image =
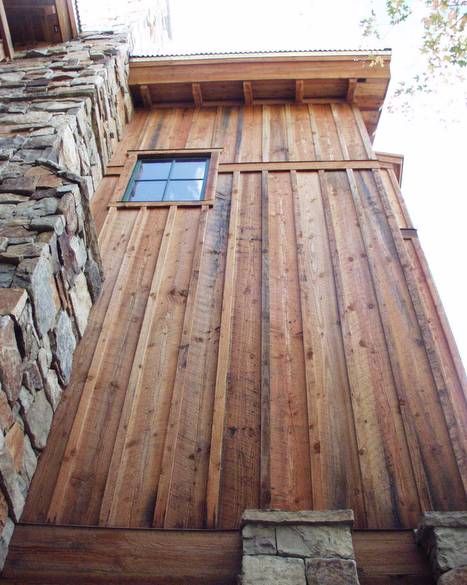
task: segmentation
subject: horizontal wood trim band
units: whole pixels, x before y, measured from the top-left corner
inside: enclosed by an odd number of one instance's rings
[[[16,528],[10,547],[10,551],[0,583],[48,583],[73,585],[79,583],[132,583],[133,585],[157,581],[161,585],[179,585],[183,583],[212,585],[234,584],[241,569],[241,536],[239,530],[173,530],[60,526],[19,524]],[[417,547],[411,530],[357,530],[352,533],[353,542],[360,580],[363,585],[378,583],[390,583],[393,577],[402,585],[419,583],[432,584],[428,562]]]
[[[359,170],[380,169],[382,166],[379,161],[371,160],[333,160],[331,161],[300,161],[254,162],[229,163],[219,164],[219,173],[248,172],[304,170],[345,170],[350,169]],[[105,177],[110,177],[119,176],[125,165],[108,165],[109,172],[105,173]]]
[[[241,557],[241,540],[239,531],[148,530],[144,529],[93,528],[34,525],[18,525],[11,545],[8,566],[4,570],[1,581],[10,582],[64,584],[126,583],[130,584],[157,583],[161,585],[179,585],[186,583],[197,585],[234,585],[240,571]]]
[[[210,62],[199,61],[194,68],[194,62],[165,63],[156,60],[150,61],[131,62],[129,82],[130,86],[155,83],[200,83],[212,81],[221,81],[250,80],[248,81],[279,79],[298,79],[302,80],[315,79],[333,79],[366,78],[388,80],[389,76],[389,59],[385,59],[384,67],[372,67],[371,62],[355,59],[348,60],[334,59],[332,63],[323,59],[301,61],[297,59],[289,59],[278,62],[271,62],[263,59],[255,63],[249,63],[232,60],[227,69],[219,58]]]
[[[189,153],[202,155],[206,153],[222,151],[223,149],[222,147],[210,148],[190,148],[188,147],[181,149],[128,149],[128,153],[137,153],[143,155],[147,154],[149,155],[168,154],[172,155]]]
[[[149,109],[193,108],[194,107],[238,107],[246,105],[250,106],[273,105],[292,104],[296,103],[295,98],[264,98],[260,99],[253,99],[251,103],[244,100],[237,99],[204,100],[198,105],[193,101],[181,101],[153,102]],[[305,98],[299,103],[312,104],[326,104],[347,103],[346,97],[325,98]]]
[[[366,160],[335,160],[331,161],[289,161],[267,162],[250,162],[219,164],[219,173],[232,173],[236,171],[243,172],[280,171],[303,170],[332,170],[361,169],[379,169],[380,165],[378,161]]]

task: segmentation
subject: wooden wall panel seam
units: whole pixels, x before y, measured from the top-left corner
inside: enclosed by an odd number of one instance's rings
[[[311,493],[311,508],[315,509],[316,505],[315,498],[314,483],[315,479],[313,475],[313,460],[311,452],[313,443],[311,429],[311,411],[313,407],[310,401],[310,392],[309,387],[311,383],[309,368],[306,352],[306,332],[304,312],[306,308],[303,295],[305,285],[301,277],[304,271],[303,262],[300,251],[303,253],[303,244],[299,235],[299,230],[297,229],[299,212],[297,199],[298,195],[297,175],[296,171],[290,171],[290,178],[292,190],[293,207],[294,211],[293,216],[293,223],[294,237],[297,244],[297,275],[299,283],[300,295],[300,312],[303,336],[302,339],[303,359],[305,366],[305,386],[307,409],[306,415],[307,421],[307,428],[309,440],[310,479]]]
[[[314,147],[315,156],[318,161],[323,160],[321,148],[320,143],[320,135],[317,123],[315,117],[313,107],[312,105],[308,105],[308,109],[310,121],[311,131],[311,136]]]
[[[147,212],[141,208],[134,224],[128,243],[127,252],[121,265],[114,287],[114,292],[106,312],[99,340],[102,340],[103,346],[101,352],[95,353],[89,370],[87,374],[77,414],[73,422],[73,426],[69,435],[65,455],[50,504],[48,514],[48,519],[53,520],[60,517],[62,512],[66,494],[71,479],[74,462],[74,456],[79,450],[92,401],[98,376],[101,370],[106,352],[105,348],[110,341],[113,324],[119,303],[123,300],[125,282],[128,269],[132,262],[142,236],[141,224]]]
[[[343,122],[341,118],[337,107],[335,104],[331,104],[331,111],[339,141],[340,146],[344,160],[350,160],[350,158],[348,150],[342,129]]]
[[[399,182],[393,169],[389,167],[387,170],[389,178],[395,193],[404,217],[407,227],[412,228],[413,224],[404,199],[402,195],[401,188]]]
[[[136,397],[140,389],[147,348],[161,286],[161,282],[164,272],[177,211],[177,207],[171,207],[168,213],[149,293],[134,358],[132,364],[131,371],[121,415],[119,426],[122,430],[117,435],[111,458],[104,492],[100,508],[99,523],[105,525],[115,519],[116,508],[118,504],[114,497],[118,491],[121,479],[120,468],[124,451],[124,445],[129,429],[131,419],[136,402]]]
[[[367,155],[369,159],[376,160],[377,158],[373,150],[371,142],[365,125],[363,121],[360,109],[356,105],[352,106],[352,111],[358,127],[364,145],[366,150]]]
[[[232,334],[233,306],[235,290],[237,233],[240,199],[240,173],[236,172],[233,177],[226,263],[219,342],[217,364],[210,454],[206,504],[207,508],[207,527],[217,527],[219,520],[220,488],[221,477],[223,440],[227,389],[228,385],[228,374],[230,362]]]
[[[176,376],[174,386],[173,396],[170,411],[169,425],[165,439],[163,460],[154,514],[154,526],[165,526],[165,521],[173,476],[173,469],[175,462],[175,456],[176,444],[179,432],[180,414],[187,381],[186,376],[186,363],[188,356],[192,333],[194,308],[197,298],[200,262],[202,257],[206,232],[208,208],[202,207],[198,227],[198,234],[194,252],[191,276],[188,291],[181,342],[179,351]]]
[[[260,399],[261,421],[260,450],[261,454],[260,463],[260,508],[269,508],[271,503],[271,479],[270,456],[271,440],[270,417],[270,306],[269,261],[269,207],[268,172],[263,170],[261,178],[261,382]]]
[[[420,447],[416,431],[413,427],[411,416],[406,411],[405,405],[407,401],[405,395],[401,393],[404,387],[403,378],[397,361],[397,357],[391,341],[391,334],[388,329],[387,322],[383,314],[384,302],[381,298],[372,265],[370,246],[365,228],[367,221],[363,214],[359,200],[360,194],[356,183],[354,174],[352,170],[348,170],[347,174],[351,190],[354,207],[359,223],[359,231],[368,261],[369,272],[376,301],[381,327],[383,332],[386,350],[388,354],[393,379],[394,387],[399,404],[400,411],[405,437],[406,446],[409,452],[412,466],[411,470],[415,488],[417,489],[419,501],[422,509],[430,509],[432,505],[429,487],[422,461],[420,461]]]
[[[336,302],[340,319],[340,325],[339,329],[345,357],[346,372],[348,388],[352,388],[344,336],[344,332],[342,326],[342,308],[339,300],[342,296],[343,285],[340,277],[338,259],[338,249],[332,219],[328,192],[325,175],[325,171],[318,171],[323,207],[325,221],[332,266],[332,273],[336,294]],[[359,440],[354,401],[351,391],[351,397],[350,402],[352,413],[352,420],[355,438],[357,442],[357,446],[360,452]],[[358,528],[365,528],[368,524],[368,508],[367,499],[365,495],[365,490],[362,490],[362,501],[364,513],[361,524]],[[364,480],[362,466],[360,456],[357,461],[360,478],[360,484],[364,487]]]

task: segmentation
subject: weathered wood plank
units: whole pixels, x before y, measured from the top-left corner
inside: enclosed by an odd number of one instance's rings
[[[24,521],[46,521],[50,504],[64,456],[70,431],[74,420],[92,361],[95,357],[95,348],[101,334],[109,304],[112,298],[116,280],[121,269],[121,260],[129,244],[137,215],[136,210],[127,214],[114,217],[107,225],[107,237],[104,245],[102,245],[104,271],[106,275],[105,286],[90,315],[90,321],[84,336],[75,353],[71,381],[55,414],[53,425],[46,449],[42,454],[31,487],[23,516]]]
[[[234,585],[241,566],[241,542],[239,531],[190,531],[84,528],[47,526],[21,525],[16,528],[10,551],[9,559],[0,582],[44,585],[44,583],[58,585],[98,584],[115,585],[119,584],[146,585]]]
[[[187,356],[186,373],[189,391],[185,394],[181,410],[180,435],[176,447],[174,470],[171,485],[171,494],[165,521],[167,526],[180,526],[205,527],[209,471],[211,436],[213,424],[213,407],[217,390],[222,380],[222,369],[219,365],[218,354],[221,361],[229,355],[226,338],[228,326],[228,307],[223,305],[228,297],[226,286],[232,274],[227,274],[224,286],[224,269],[230,271],[231,247],[226,250],[228,201],[219,198],[214,211],[210,211],[207,219],[206,236],[202,252],[198,289],[189,350]],[[227,266],[223,265],[227,254]]]
[[[415,542],[414,535],[411,530],[375,531],[354,530],[352,534],[353,543],[360,581],[361,585],[388,585],[395,582],[407,585],[434,585],[434,582],[428,560]]]
[[[220,163],[230,163],[236,160],[238,144],[237,145],[238,130],[241,125],[241,116],[239,108],[231,107],[219,107],[212,143],[212,147],[221,147],[222,151],[220,155]]]
[[[246,107],[242,109],[243,113],[243,123],[241,132],[239,133],[240,137],[239,151],[236,160],[237,162],[258,161],[262,160],[262,110],[261,106],[254,106],[252,107]]]
[[[297,246],[305,366],[313,501],[314,509],[329,509],[350,508],[354,510],[357,524],[363,524],[365,516],[357,444],[353,422],[351,398],[338,313],[336,293],[318,175],[317,173],[298,173],[291,171],[291,177],[294,205],[294,218]]]
[[[432,509],[448,509],[452,505],[462,508],[466,505],[466,495],[462,480],[467,481],[467,467],[465,459],[466,432],[461,422],[464,410],[462,396],[456,396],[453,402],[458,404],[459,411],[455,413],[450,399],[446,397],[446,382],[419,292],[409,264],[404,243],[390,213],[387,204],[388,222],[386,226],[380,224],[377,236],[387,238],[393,256],[397,261],[390,267],[398,268],[400,272],[398,280],[404,283],[403,291],[393,291],[393,296],[386,301],[388,306],[393,299],[400,299],[388,320],[387,329],[394,327],[391,338],[400,368],[401,385],[406,389],[405,401],[410,412],[413,426],[417,437],[420,462],[419,467],[423,466],[427,479]],[[358,173],[359,189],[364,192],[372,207],[372,213],[377,213],[377,203],[370,198],[371,182],[376,197],[381,198],[381,206],[386,200],[384,188],[377,173]],[[409,309],[404,312],[400,311],[402,293],[406,295],[405,304]],[[418,339],[422,339],[424,343],[406,343],[412,333]],[[365,228],[369,230],[374,227],[369,217]],[[385,287],[383,282],[380,293],[385,294],[389,286]],[[422,506],[426,509],[426,501],[420,496]],[[398,323],[398,318],[405,317],[405,322]],[[423,490],[423,484],[419,480],[417,484]],[[375,269],[382,268],[375,263]]]
[[[207,208],[201,208],[197,228],[197,236],[194,245],[190,281],[188,286],[185,311],[178,355],[177,368],[174,384],[168,424],[166,433],[160,478],[158,486],[156,503],[154,513],[154,526],[166,526],[166,519],[170,509],[172,492],[171,491],[174,472],[178,463],[177,458],[177,442],[183,438],[184,429],[181,418],[185,395],[190,384],[191,364],[190,346],[192,342],[194,319],[198,297],[198,289],[201,259],[202,257],[206,233],[207,215]],[[169,518],[168,522],[170,527],[174,527]],[[183,522],[187,522],[185,517]]]
[[[330,104],[315,104],[310,107],[316,124],[317,132],[317,137],[319,141],[319,152],[322,158],[326,160],[339,160],[346,159],[342,151],[335,122],[332,115]]]
[[[308,509],[313,508],[310,463],[310,447],[309,442],[302,323],[297,263],[296,236],[290,228],[293,224],[293,208],[292,193],[289,175],[280,173],[268,174],[269,210],[269,246],[270,324],[270,430],[271,507],[281,509]]]
[[[271,318],[270,309],[270,277],[269,226],[270,217],[268,173],[263,170],[261,181],[261,392],[260,396],[261,428],[260,473],[261,482],[260,503],[262,508],[269,508],[271,504],[271,402],[270,377],[271,356],[270,329]]]
[[[147,277],[147,265],[151,263],[150,242],[150,228],[147,224],[147,213],[141,209],[135,222],[127,250],[122,262],[111,300],[106,312],[97,349],[87,375],[78,410],[74,421],[48,513],[48,519],[60,522],[73,521],[77,523],[95,522],[96,508],[99,504],[100,482],[104,481],[108,463],[106,456],[112,444],[112,432],[120,414],[118,405],[125,391],[125,374],[123,370],[129,361],[122,356],[131,356],[131,345],[135,335],[134,329],[130,329],[131,317],[144,311],[145,300],[144,287],[141,295],[140,288]],[[135,257],[144,250],[147,254],[147,262],[135,263]]]
[[[5,583],[72,585],[85,582],[92,584],[104,583],[113,585],[117,583],[177,585],[192,584],[233,585],[241,569],[241,537],[239,531],[140,530],[61,527],[46,525],[19,525],[14,534],[7,563],[0,582]],[[428,561],[416,546],[412,531],[353,531],[353,541],[360,581],[364,585],[388,585],[396,581],[402,585],[434,585]]]
[[[260,478],[260,411],[259,400],[261,377],[260,353],[261,331],[261,174],[246,174],[241,177],[239,199],[239,225],[236,252],[237,275],[235,282],[231,351],[223,435],[222,469],[220,494],[219,527],[239,527],[242,511],[248,507],[259,508]]]
[[[174,230],[177,208],[172,206],[166,215],[158,213],[154,219],[156,223],[165,222],[144,316],[134,357],[119,424],[119,430],[114,444],[99,514],[99,524],[104,525],[111,524],[116,521],[123,525],[131,526],[135,524],[135,520],[132,516],[132,508],[137,505],[142,476],[146,468],[146,457],[132,457],[135,443],[147,440],[147,431],[141,423],[145,413],[139,410],[140,394],[147,389],[143,387],[143,375],[148,354],[148,346],[158,306],[160,302],[159,297],[161,292],[171,240]],[[128,462],[126,458],[130,454],[131,466],[126,483],[124,480]],[[142,525],[144,519],[137,515],[137,525]]]
[[[228,373],[230,366],[232,339],[233,311],[235,296],[235,282],[237,274],[236,255],[240,200],[241,195],[239,186],[240,176],[238,172],[233,175],[231,195],[230,213],[224,286],[222,297],[222,312],[220,326],[220,334],[218,350],[214,401],[212,421],[209,466],[209,473],[206,498],[207,514],[207,526],[212,527],[217,526],[219,518],[220,486],[225,415],[228,384]]]
[[[352,395],[352,403],[360,460],[367,526],[373,528],[395,526],[411,521],[413,510],[419,507],[407,446],[403,440],[404,432],[388,356],[365,251],[359,230],[350,188],[345,174],[337,172],[320,172],[321,187],[335,275],[347,366]]]

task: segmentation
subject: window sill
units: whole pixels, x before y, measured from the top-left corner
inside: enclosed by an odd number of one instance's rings
[[[196,201],[171,201],[153,202],[149,202],[115,201],[108,204],[108,207],[130,208],[153,207],[169,207],[173,206],[184,207],[194,207],[207,206],[211,207],[215,204],[213,200],[198,200]]]

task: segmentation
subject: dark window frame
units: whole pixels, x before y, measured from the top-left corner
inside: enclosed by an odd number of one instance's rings
[[[219,169],[220,155],[223,148],[207,148],[203,149],[176,149],[150,150],[128,149],[126,155],[126,160],[121,171],[116,174],[119,178],[112,197],[108,205],[112,207],[142,207],[197,206],[213,206],[215,201],[216,186]],[[124,197],[131,181],[136,167],[140,161],[163,158],[168,159],[176,158],[193,159],[207,158],[208,162],[207,171],[205,175],[204,198],[196,200],[164,201],[139,201],[125,200]]]
[[[152,203],[200,202],[205,200],[206,188],[210,172],[211,158],[209,154],[200,155],[196,156],[175,154],[176,155],[158,155],[138,157],[123,197],[121,201],[144,203]],[[202,186],[199,198],[195,199],[165,199],[167,191],[171,182],[183,182],[181,181],[193,180],[202,181]],[[155,183],[165,183],[164,190],[160,200],[154,200],[153,199],[132,201],[132,194],[135,184],[140,182]],[[172,177],[172,173],[178,162],[205,162],[204,174],[202,178],[176,178]],[[142,166],[146,163],[156,163],[159,162],[171,162],[169,173],[166,179],[139,179],[138,174]]]

